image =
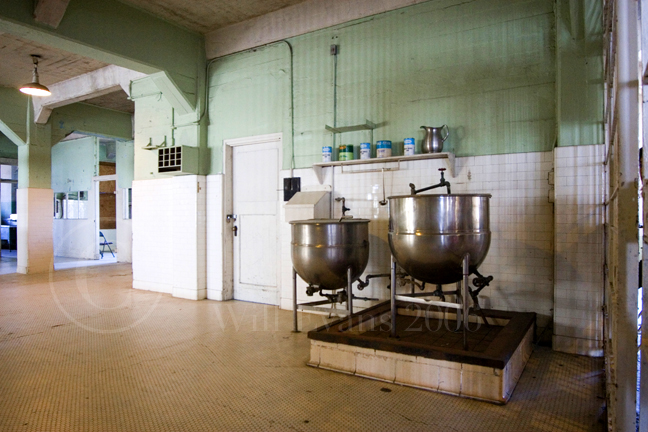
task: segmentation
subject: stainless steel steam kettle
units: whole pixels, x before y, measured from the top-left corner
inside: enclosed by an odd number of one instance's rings
[[[422,143],[422,153],[437,153],[442,152],[443,146],[444,141],[448,138],[449,134],[449,130],[447,125],[443,125],[442,127],[435,127],[421,126],[422,129],[425,129],[426,135]],[[445,128],[445,136],[441,135]]]

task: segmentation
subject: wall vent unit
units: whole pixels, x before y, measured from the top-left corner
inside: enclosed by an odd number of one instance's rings
[[[183,146],[174,146],[176,147],[158,148],[158,172],[162,174],[175,175],[198,174],[199,152],[199,147]]]

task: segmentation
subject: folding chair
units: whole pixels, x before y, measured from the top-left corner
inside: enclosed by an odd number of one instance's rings
[[[102,258],[105,251],[105,247],[107,246],[113,257],[115,256],[110,246],[114,243],[108,241],[102,232],[100,232],[100,246],[102,247],[100,251],[101,257]]]

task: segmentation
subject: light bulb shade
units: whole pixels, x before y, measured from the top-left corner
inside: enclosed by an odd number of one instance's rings
[[[26,94],[34,96],[51,96],[51,91],[47,87],[39,83],[38,64],[39,55],[32,55],[33,62],[34,66],[32,77],[32,82],[21,86],[20,91]]]
[[[50,90],[45,86],[37,82],[32,82],[21,86],[20,91],[26,94],[34,96],[50,96],[51,94]]]

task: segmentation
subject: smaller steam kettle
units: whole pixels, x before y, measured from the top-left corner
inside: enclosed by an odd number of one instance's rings
[[[448,138],[449,134],[449,130],[447,125],[444,125],[440,127],[435,127],[421,126],[422,129],[425,129],[426,133],[425,137],[422,143],[422,153],[437,153],[442,152],[443,146],[444,141]],[[442,133],[445,128],[445,134]]]

